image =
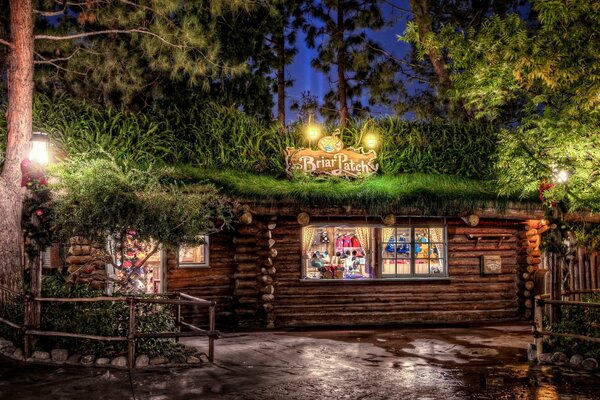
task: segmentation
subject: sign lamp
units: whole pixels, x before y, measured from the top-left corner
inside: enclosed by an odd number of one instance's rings
[[[37,163],[41,165],[47,165],[49,160],[49,138],[47,134],[40,132],[33,132],[30,142],[29,157],[28,157],[30,161]]]
[[[309,124],[306,129],[306,133],[307,137],[309,140],[311,142],[319,138],[321,134],[321,130],[319,126],[315,124]]]
[[[377,147],[379,142],[379,139],[377,135],[373,133],[370,133],[364,136],[363,142],[366,148],[373,149]]]

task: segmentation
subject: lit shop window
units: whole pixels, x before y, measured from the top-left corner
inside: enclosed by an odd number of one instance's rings
[[[372,249],[374,229],[368,226],[336,226],[325,225],[321,226],[310,226],[303,228],[302,234],[303,238],[303,278],[308,279],[341,279],[348,280],[377,278],[377,273],[373,265]]]
[[[446,275],[445,240],[445,229],[441,227],[399,227],[395,228],[381,228],[382,241],[380,242],[382,266],[381,271],[381,277],[385,278],[394,277],[433,277]]]
[[[313,225],[303,228],[302,233],[303,279],[328,279],[345,280],[423,278],[432,278],[447,276],[445,226],[422,226],[388,227],[361,225]]]
[[[208,266],[209,262],[208,257],[209,253],[208,248],[209,241],[208,236],[204,236],[202,244],[196,246],[182,247],[179,248],[178,257],[178,267],[204,267]]]

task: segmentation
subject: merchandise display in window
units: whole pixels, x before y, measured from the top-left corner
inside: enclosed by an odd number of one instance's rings
[[[446,276],[445,239],[445,228],[441,226],[411,226],[401,227],[313,225],[303,228],[303,279],[341,279],[345,280],[360,279],[408,278],[415,277],[421,278]]]
[[[134,294],[154,294],[163,292],[162,283],[162,263],[160,251],[156,251],[153,255],[147,256],[155,247],[153,244],[142,242],[136,238],[137,234],[134,230],[129,230],[122,240],[114,239],[111,244],[114,249],[116,269],[109,271],[109,275],[113,276],[117,281],[122,283],[126,292]]]
[[[303,239],[304,277],[308,279],[362,279],[374,277],[370,247],[371,239],[373,232],[372,228],[359,226],[355,227],[327,226],[311,226],[303,229]]]

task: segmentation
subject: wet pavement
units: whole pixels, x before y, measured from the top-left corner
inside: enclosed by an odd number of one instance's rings
[[[59,399],[109,400],[132,399],[157,400],[172,399],[370,399],[600,399],[600,374],[576,372],[565,368],[530,366],[526,359],[526,348],[531,339],[529,324],[506,324],[481,327],[402,328],[235,333],[226,334],[216,343],[216,364],[193,369],[183,368],[126,371],[113,369],[62,367],[16,364],[12,361],[0,358],[0,399],[20,400]],[[185,340],[186,344],[196,344],[203,349],[206,340]]]

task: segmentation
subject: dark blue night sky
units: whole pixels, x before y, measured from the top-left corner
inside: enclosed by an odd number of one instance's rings
[[[303,32],[299,32],[297,43],[299,51],[293,62],[287,69],[286,77],[294,81],[293,87],[287,89],[287,117],[288,122],[295,120],[297,116],[295,112],[289,110],[290,103],[301,98],[301,92],[310,91],[320,102],[330,87],[329,79],[324,75],[311,67],[311,60],[316,57],[316,50],[306,48]],[[410,50],[410,45],[397,41],[397,35],[402,34],[409,19],[409,13],[398,9],[411,10],[407,0],[394,0],[383,4],[384,17],[390,22],[390,26],[378,31],[367,31],[367,35],[378,43],[387,51],[396,58],[403,58]],[[371,114],[376,117],[389,114],[389,110],[382,107],[371,107]],[[416,84],[409,81],[404,81],[409,93],[416,88]],[[390,3],[394,4],[398,8],[390,6]]]

